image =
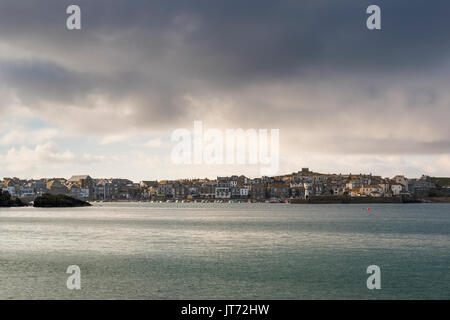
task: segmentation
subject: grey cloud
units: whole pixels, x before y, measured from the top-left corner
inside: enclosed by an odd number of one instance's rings
[[[122,128],[172,128],[212,114],[224,125],[279,127],[293,137],[298,130],[297,142],[317,131],[326,152],[335,149],[356,153],[369,151],[393,153],[402,150],[409,153],[440,152],[449,151],[450,132],[443,121],[449,114],[447,92],[441,81],[447,81],[450,36],[449,1],[437,0],[431,3],[418,0],[375,1],[362,0],[323,1],[266,0],[252,1],[158,1],[78,0],[83,16],[83,31],[65,31],[65,8],[75,1],[21,1],[3,0],[0,4],[0,44],[5,43],[18,52],[27,52],[33,59],[17,58],[12,54],[0,61],[0,87],[13,88],[28,106],[42,113],[47,119],[64,125],[70,119],[75,119],[66,104],[75,105],[94,117],[92,121],[79,121],[78,127],[87,132],[96,130],[113,131]],[[377,33],[365,29],[365,10],[369,4],[379,4],[382,8],[383,29]],[[402,129],[422,125],[429,142],[418,136],[388,138],[396,135],[399,127],[394,117],[400,117]],[[88,97],[92,95],[101,95],[112,108],[102,112]],[[187,103],[186,97],[193,97],[201,102],[195,106]],[[230,106],[217,107],[208,102],[231,102]],[[353,134],[366,134],[371,143],[359,138],[355,139]],[[364,132],[364,119],[376,133]],[[131,111],[124,116],[119,109],[126,104]],[[95,125],[96,117],[104,119],[103,125]],[[314,144],[304,142],[303,147],[314,149]],[[335,137],[338,130],[345,133],[344,137]],[[41,106],[52,101],[53,109]],[[347,130],[356,124],[358,132]],[[396,88],[397,94],[392,93],[391,87]]]
[[[12,62],[4,63],[0,63],[0,78],[2,82],[14,88],[18,88],[22,92],[21,96],[24,102],[29,104],[43,99],[52,101],[63,102],[70,102],[78,96],[83,96],[92,89],[93,81],[88,77],[71,72],[57,65],[50,63],[28,62]]]
[[[410,68],[419,68],[436,64],[448,57],[450,35],[447,31],[450,25],[447,13],[450,9],[450,3],[438,0],[431,4],[418,0],[377,1],[383,8],[383,31],[370,33],[365,27],[365,8],[374,1],[343,0],[339,1],[221,1],[98,1],[76,1],[83,9],[83,32],[69,33],[65,29],[65,8],[71,1],[40,1],[38,5],[31,6],[29,1],[2,1],[0,8],[0,32],[5,38],[35,36],[54,46],[64,46],[68,50],[85,50],[84,46],[93,46],[99,35],[114,39],[129,30],[129,38],[120,38],[116,45],[125,44],[132,58],[137,50],[149,59],[162,58],[173,49],[163,38],[171,32],[185,32],[189,21],[196,25],[191,32],[186,32],[182,40],[182,56],[175,54],[174,58],[187,61],[171,61],[178,65],[190,66],[185,70],[194,76],[210,76],[212,80],[220,81],[230,77],[235,81],[260,80],[264,77],[295,76],[301,75],[302,71],[316,68],[341,70],[368,71]],[[106,41],[98,49],[114,49]]]

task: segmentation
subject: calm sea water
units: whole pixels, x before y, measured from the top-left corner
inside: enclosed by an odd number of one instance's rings
[[[55,209],[22,208],[0,209],[0,299],[261,299],[450,299],[450,204],[370,205],[371,211],[362,211],[362,205],[219,204],[178,204],[106,203],[87,208]],[[66,270],[69,265],[78,265],[81,270],[81,290],[71,291],[66,288]],[[381,269],[381,290],[368,290],[366,286],[366,270],[369,265],[378,265]]]

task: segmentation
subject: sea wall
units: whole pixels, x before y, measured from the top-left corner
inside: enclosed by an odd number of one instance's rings
[[[307,199],[291,199],[289,203],[298,204],[351,204],[353,203],[358,204],[381,203],[402,203],[406,201],[400,197],[357,197],[335,196],[314,196]]]

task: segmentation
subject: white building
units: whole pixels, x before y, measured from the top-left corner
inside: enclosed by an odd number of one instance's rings
[[[240,196],[243,197],[249,196],[249,187],[247,186],[243,187],[241,187],[239,191],[240,191]]]
[[[392,185],[391,186],[392,193],[395,197],[396,196],[400,195],[403,190],[403,186],[400,184],[394,184]]]
[[[378,186],[374,185],[366,185],[360,188],[360,194],[366,196],[379,196],[380,192],[380,188]]]
[[[305,197],[305,198],[313,195],[313,185],[310,183],[304,183]]]
[[[227,199],[231,198],[231,189],[228,187],[216,187],[215,192],[215,198],[218,199]]]
[[[406,191],[408,191],[408,179],[402,175],[398,175],[393,178],[393,179],[395,182],[395,184],[398,184],[403,186],[403,190]]]

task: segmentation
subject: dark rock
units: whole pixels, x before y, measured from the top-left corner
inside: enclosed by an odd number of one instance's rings
[[[12,200],[10,195],[9,192],[5,191],[0,191],[0,207],[22,207],[27,205],[24,203],[19,199]]]
[[[46,207],[44,208],[53,207],[78,207],[91,206],[91,204],[85,201],[73,198],[66,195],[59,194],[59,195],[44,194],[43,196],[37,197],[34,201],[34,207]]]

